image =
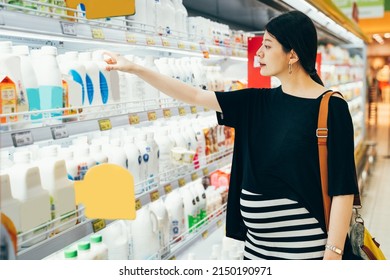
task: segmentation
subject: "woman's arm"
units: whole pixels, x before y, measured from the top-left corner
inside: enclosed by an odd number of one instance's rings
[[[189,104],[201,106],[220,112],[222,112],[215,94],[213,91],[204,90],[190,86],[176,79],[172,78],[131,62],[122,56],[109,52],[104,53],[110,57],[106,61],[107,65],[106,70],[116,70],[135,74],[145,81],[165,94]]]
[[[354,195],[342,195],[338,196],[334,196],[332,199],[329,227],[328,235],[327,244],[332,245],[343,250],[347,234],[350,226],[350,222],[352,214],[353,201]],[[339,260],[343,257],[328,249],[325,249],[324,260]]]

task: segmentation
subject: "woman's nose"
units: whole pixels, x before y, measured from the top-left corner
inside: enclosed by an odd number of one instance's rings
[[[263,51],[262,53],[261,48],[259,48],[256,53],[257,56],[262,58],[263,56]]]

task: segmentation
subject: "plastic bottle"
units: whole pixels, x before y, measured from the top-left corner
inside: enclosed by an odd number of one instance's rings
[[[162,199],[159,199],[150,203],[150,210],[156,217],[155,224],[153,221],[153,226],[157,232],[158,233],[160,258],[164,258],[170,251],[169,240],[170,242],[170,227],[168,213],[164,203],[163,203]]]
[[[29,107],[29,111],[40,111],[40,102],[39,89],[37,79],[33,67],[28,46],[24,45],[20,45],[18,46],[13,46],[13,54],[20,56],[21,66],[21,72],[24,85],[26,90]],[[31,119],[34,120],[42,118],[42,114],[38,113],[31,115]]]
[[[61,148],[59,152],[60,157],[64,159],[65,161],[68,179],[73,180],[82,180],[79,178],[81,178],[80,174],[82,166],[79,166],[79,164],[74,158],[74,154],[73,150],[69,147],[67,148]]]
[[[9,171],[12,193],[15,198],[21,201],[22,205],[21,207],[20,226],[21,232],[27,232],[33,229],[35,229],[22,237],[23,242],[21,246],[26,247],[30,246],[47,238],[47,223],[51,220],[50,207],[50,197],[48,192],[42,188],[39,169],[35,164],[31,163],[31,153],[27,151],[18,151],[14,153],[14,164]]]
[[[141,153],[142,162],[140,168],[140,180],[141,182],[145,182],[142,187],[142,191],[148,190],[149,186],[147,185],[147,181],[149,176],[150,160],[150,153],[151,149],[149,145],[148,145],[146,141],[147,137],[145,133],[141,132],[137,134],[135,139],[135,143],[138,147]]]
[[[78,253],[77,249],[73,248],[69,248],[64,250],[64,260],[78,260]]]
[[[78,255],[78,259],[83,260],[91,260],[95,259],[95,257],[91,249],[91,243],[88,241],[82,241],[77,244]]]
[[[126,154],[127,160],[127,167],[129,171],[132,175],[134,180],[135,190],[135,194],[137,195],[142,193],[142,189],[143,189],[140,183],[140,172],[142,162],[142,158],[141,153],[138,147],[135,143],[134,136],[126,136],[125,140],[124,149]]]
[[[116,164],[117,165],[121,166],[126,169],[128,168],[127,163],[127,156],[125,151],[122,145],[121,139],[119,138],[115,138],[110,140],[110,145],[108,157],[108,163]]]
[[[63,108],[63,94],[62,79],[60,69],[56,58],[57,54],[57,48],[52,46],[42,46],[39,52],[36,53],[36,55],[32,56],[33,67],[36,74],[39,90],[41,110],[45,110],[50,109]],[[51,113],[52,116],[58,116],[62,115],[62,111],[61,111]]]
[[[76,145],[72,145],[74,156],[75,161],[78,163],[78,172],[77,176],[72,180],[83,180],[85,176],[89,169],[96,165],[96,161],[90,156],[89,152],[89,148],[88,144],[78,144]]]
[[[129,253],[128,248],[129,244],[127,228],[126,224],[123,220],[119,220],[111,224],[103,230],[101,232],[103,239],[107,245],[108,251],[108,260],[125,260],[129,259]]]
[[[19,232],[21,228],[20,222],[21,216],[21,208],[22,204],[18,199],[14,198],[11,191],[10,180],[9,175],[7,174],[0,174],[0,199],[1,211],[10,218],[14,225],[17,231]]]
[[[96,164],[97,165],[101,164],[106,163],[108,162],[108,158],[107,155],[102,152],[102,145],[99,143],[94,143],[90,145],[90,151],[91,157],[95,160]]]
[[[201,179],[194,181],[192,186],[193,190],[193,192],[197,194],[197,196],[199,199],[199,210],[200,208],[198,220],[202,222],[201,223],[200,225],[204,224],[207,220],[207,207],[206,209],[207,202],[206,193],[202,183],[201,184]]]
[[[142,31],[146,29],[144,25],[145,24],[147,23],[149,14],[153,14],[151,12],[146,9],[148,9],[146,0],[135,0],[135,14],[133,15],[126,16],[127,24],[127,26],[131,29],[138,31]]]
[[[184,212],[184,207],[183,200],[178,189],[176,189],[169,193],[166,197],[164,202],[168,213],[170,228],[170,240],[177,242],[181,240],[181,236],[183,233],[185,227]]]
[[[108,260],[108,249],[107,245],[103,242],[103,236],[100,234],[94,234],[90,236],[91,250],[94,256],[94,259],[97,260]]]
[[[22,76],[20,57],[16,55],[12,54],[12,42],[8,41],[2,41],[0,44],[0,89],[2,93],[0,101],[1,101],[0,107],[2,114],[8,113],[12,113],[28,111],[29,107],[28,103],[28,99],[25,88],[23,83]],[[19,117],[15,116],[10,119],[10,121],[22,120],[24,119]],[[5,123],[5,119],[2,118],[1,121]]]
[[[68,179],[66,166],[66,162],[58,156],[58,146],[52,145],[41,148],[41,158],[38,162],[41,177],[42,187],[49,192],[51,199],[52,219],[56,219],[55,225],[56,227],[55,232],[60,232],[72,227],[75,225],[76,210],[75,197],[74,182]]]
[[[148,182],[149,188],[154,188],[158,186],[159,180],[159,160],[160,152],[157,143],[154,138],[154,132],[150,130],[149,129],[146,133],[147,135],[146,142],[150,148],[150,156],[149,160],[150,160],[148,171],[148,176],[149,180]]]
[[[96,63],[92,61],[92,52],[80,52],[78,56],[79,61],[85,66],[86,72],[86,77],[87,99],[89,105],[102,105],[104,99],[107,103],[108,96],[108,92],[105,92],[105,95],[103,95],[100,89],[100,85],[99,68]]]
[[[145,110],[151,110],[159,108],[159,101],[160,95],[159,90],[147,83],[145,83],[145,100],[146,98],[145,105]],[[152,56],[146,56],[145,58],[145,62],[144,66],[147,68],[156,72],[158,72],[158,70],[154,62],[154,57]]]
[[[195,198],[192,193],[188,185],[185,186],[181,188],[180,187],[180,192],[183,199],[184,209],[184,213],[186,224],[186,230],[191,233],[195,230],[195,225],[196,225],[198,221],[197,212],[198,209]]]
[[[173,5],[174,3],[175,11],[175,25],[180,37],[187,38],[187,31],[188,29],[187,24],[187,20],[188,14],[187,10],[183,4],[183,0],[172,0]]]
[[[172,180],[173,172],[172,173],[173,166],[171,160],[171,150],[173,146],[173,145],[168,135],[168,131],[167,127],[165,127],[156,131],[154,135],[154,138],[158,146],[159,150],[159,167],[160,179],[162,184],[166,183]]]

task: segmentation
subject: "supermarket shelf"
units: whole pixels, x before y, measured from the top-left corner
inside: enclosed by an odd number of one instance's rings
[[[205,112],[212,112],[205,108],[196,106],[182,105],[176,102],[177,107],[170,107],[144,111],[136,108],[135,102],[128,102],[109,105],[54,109],[41,111],[27,112],[23,112],[15,114],[2,114],[2,116],[8,119],[16,116],[20,119],[26,119],[25,121],[9,122],[4,124],[0,124],[0,138],[1,148],[7,148],[31,144],[42,141],[57,141],[57,143],[66,141],[69,136],[101,130],[108,130],[114,127],[129,125],[136,125],[161,119],[168,119],[172,117],[176,117],[190,115],[194,115]],[[59,113],[71,110],[83,113],[69,115],[65,115],[54,117],[50,115],[54,112]],[[17,139],[21,135],[26,135],[31,138],[30,141],[19,139],[19,143],[15,143],[15,136]],[[43,115],[42,119],[31,121],[31,116],[38,113]]]
[[[102,229],[114,221],[110,220],[91,220],[86,218],[84,214],[83,206],[79,206],[80,208],[74,213],[70,213],[71,216],[77,213],[77,217],[67,222],[70,223],[76,223],[74,219],[78,219],[78,223],[67,230],[54,235],[56,219],[47,224],[48,230],[41,234],[48,236],[48,238],[30,247],[24,248],[20,248],[17,257],[18,259],[23,260],[42,259],[68,246],[90,234]],[[150,188],[150,185],[145,187],[150,190],[145,191],[141,194],[136,196],[136,206],[140,207],[158,199],[169,193],[173,190],[181,187],[188,183],[208,175],[222,167],[229,165],[231,162],[233,148],[229,148],[224,151],[212,154],[206,157],[207,164],[198,169],[194,170],[187,167],[187,173],[183,175],[173,178],[169,183],[161,184],[158,187]],[[19,235],[17,240],[21,240],[28,234],[37,230],[33,228],[31,231]],[[22,246],[30,241],[29,239],[20,242]],[[215,224],[209,223],[210,227]],[[194,238],[191,233],[190,239]],[[141,182],[138,184],[143,184],[146,182]],[[176,169],[180,169],[179,165]],[[186,244],[179,243],[185,246]],[[162,175],[160,173],[158,177]]]

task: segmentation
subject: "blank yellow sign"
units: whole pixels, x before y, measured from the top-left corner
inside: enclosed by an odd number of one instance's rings
[[[131,15],[135,14],[135,0],[109,0],[111,1],[105,0],[67,0],[66,3],[67,7],[74,9],[76,9],[79,4],[84,4],[85,8],[86,16],[87,19],[94,19],[120,16]],[[68,15],[73,16],[73,12],[68,12]]]
[[[135,203],[134,180],[130,172],[126,169],[117,165],[107,163],[95,166],[88,170],[87,174],[82,181],[75,181],[75,187],[76,203],[78,204],[82,203],[85,207],[85,214],[87,218],[94,219],[121,219],[134,220],[136,216]]]

